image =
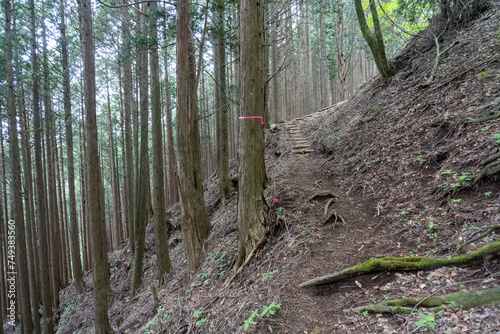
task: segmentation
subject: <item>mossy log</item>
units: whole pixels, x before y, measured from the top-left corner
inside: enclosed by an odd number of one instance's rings
[[[299,287],[309,287],[327,284],[335,282],[352,277],[370,273],[373,273],[387,270],[392,271],[412,271],[436,269],[435,268],[456,266],[457,267],[466,267],[476,265],[485,260],[488,260],[494,257],[500,256],[500,240],[488,244],[477,250],[466,254],[453,257],[441,258],[417,257],[402,257],[404,258],[388,257],[371,259],[363,263],[323,276],[309,280],[300,284]]]
[[[500,303],[500,287],[496,287],[490,289],[470,291],[457,293],[448,294],[440,296],[420,297],[414,297],[391,300],[387,300],[380,303],[367,305],[355,308],[343,310],[349,312],[361,313],[366,311],[378,313],[409,314],[412,312],[412,308],[418,306],[431,309],[434,311],[439,311],[445,306],[452,308],[462,308],[469,309],[478,306],[490,306]]]

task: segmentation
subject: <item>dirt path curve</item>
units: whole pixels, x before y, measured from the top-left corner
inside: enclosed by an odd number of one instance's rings
[[[289,284],[281,296],[283,310],[278,333],[333,333],[342,332],[340,327],[344,320],[343,309],[348,308],[360,297],[365,303],[368,299],[354,281],[324,287],[317,289],[302,289],[297,285],[307,280],[351,265],[367,258],[365,254],[372,254],[372,251],[364,252],[378,245],[370,241],[374,232],[370,226],[371,219],[376,213],[373,203],[368,203],[361,199],[347,196],[344,189],[339,189],[334,179],[330,179],[321,170],[322,156],[310,148],[302,147],[312,152],[297,152],[291,156],[291,173],[283,177],[279,181],[284,189],[288,189],[288,194],[283,194],[285,206],[289,197],[294,206],[285,208],[292,233],[288,245],[290,255],[295,257],[287,270]],[[330,190],[340,196],[332,207],[346,219],[346,225],[339,221],[335,223],[333,217],[325,224],[324,207],[328,199],[321,198],[310,201],[311,197],[320,190]],[[299,135],[310,147],[308,139],[300,129],[300,121],[285,123],[285,128],[289,130],[288,141],[291,147],[297,146],[297,139]],[[361,277],[357,282],[363,284]]]

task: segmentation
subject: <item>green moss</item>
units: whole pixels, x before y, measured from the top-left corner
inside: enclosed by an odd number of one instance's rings
[[[495,305],[500,303],[500,287],[475,291],[462,292],[439,296],[423,297],[414,297],[392,300],[384,301],[375,305],[371,304],[352,309],[352,311],[359,313],[366,311],[381,313],[393,313],[391,314],[401,313],[406,314],[410,313],[412,307],[418,306],[431,309],[435,311],[439,310],[444,306],[455,308],[463,308],[468,309],[479,306],[488,306]]]

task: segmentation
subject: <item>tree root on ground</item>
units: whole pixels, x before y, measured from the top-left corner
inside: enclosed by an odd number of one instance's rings
[[[310,197],[309,201],[311,201],[317,197],[331,197],[338,198],[339,196],[333,192],[329,190],[325,190],[317,192]]]
[[[494,226],[490,226],[484,230],[484,232],[473,238],[472,238],[464,243],[458,247],[456,251],[458,252],[459,251],[463,248],[475,242],[488,236],[492,233],[496,231],[500,230],[500,225],[492,225]]]
[[[258,252],[265,244],[268,240],[268,233],[265,233],[257,243],[254,247],[252,251],[247,257],[244,262],[238,269],[234,274],[234,275],[227,280],[225,284],[227,286],[233,282],[241,273],[243,270],[250,262],[253,258]]]
[[[470,123],[479,123],[496,119],[500,117],[500,111],[493,111],[491,115],[479,118],[473,119],[471,118],[467,119],[467,122]]]
[[[324,217],[327,217],[328,210],[330,206],[330,205],[334,204],[335,200],[335,198],[333,198],[329,200],[325,206],[324,213]]]
[[[494,161],[490,158],[485,161],[484,163],[490,162],[478,173],[469,177],[466,181],[460,183],[460,186],[450,188],[444,192],[444,196],[451,194],[452,197],[457,194],[460,190],[472,187],[476,184],[483,178],[500,172],[500,161],[497,156]]]
[[[337,220],[340,219],[344,225],[348,225],[347,224],[345,220],[341,215],[337,213],[335,209],[332,209],[332,210],[328,216],[326,216],[325,221],[324,223],[326,224],[332,217],[336,217],[335,218],[334,224],[336,224]]]
[[[453,266],[460,267],[466,267],[479,264],[483,261],[500,256],[500,241],[494,241],[475,251],[466,254],[453,257],[441,258],[417,257],[402,257],[404,258],[388,257],[371,259],[363,263],[323,276],[309,280],[300,284],[299,287],[309,287],[327,284],[339,281],[348,278],[365,274],[378,272],[387,270],[394,271],[411,271],[435,269],[442,267],[449,267]]]
[[[500,303],[500,287],[497,287],[488,289],[448,294],[440,296],[420,297],[414,297],[391,300],[387,300],[380,303],[367,305],[350,309],[343,310],[346,312],[351,311],[357,313],[361,313],[366,311],[380,313],[405,314],[411,314],[412,308],[418,306],[431,309],[435,312],[441,310],[445,306],[453,308],[462,308],[469,309],[478,306],[490,306]]]

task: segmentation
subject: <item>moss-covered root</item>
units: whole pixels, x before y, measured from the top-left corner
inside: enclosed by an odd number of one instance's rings
[[[466,254],[453,257],[445,258],[411,257],[398,258],[392,257],[387,257],[376,259],[371,259],[365,262],[346,269],[323,276],[309,280],[299,285],[301,287],[309,287],[332,283],[348,278],[365,274],[383,271],[387,270],[392,271],[413,271],[434,269],[447,266],[466,267],[475,265],[494,257],[500,256],[500,240],[488,244],[477,250]]]
[[[411,313],[413,307],[418,306],[432,309],[436,311],[440,310],[445,305],[452,308],[463,308],[467,309],[479,306],[488,306],[500,304],[500,287],[488,289],[449,294],[440,296],[403,298],[404,299],[389,300],[375,304],[371,304],[355,308],[343,310],[346,312],[353,311],[351,312],[361,313],[365,311],[379,313],[406,314]]]

